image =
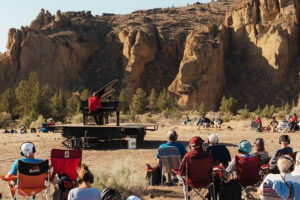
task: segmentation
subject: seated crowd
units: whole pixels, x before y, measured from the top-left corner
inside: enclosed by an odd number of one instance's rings
[[[277,118],[273,116],[272,119],[268,125],[264,127],[261,120],[260,116],[257,116],[256,120],[255,118],[255,127],[258,132],[266,131],[267,132],[294,132],[300,130],[300,122],[297,117],[297,115],[295,112],[293,115],[286,119],[284,119],[280,122],[279,122],[275,119]]]
[[[220,116],[215,117],[214,119],[210,119],[204,115],[203,115],[200,117],[195,121],[189,118],[189,116],[186,116],[186,118],[184,122],[184,125],[194,124],[193,125],[198,127],[198,130],[201,127],[206,128],[210,128],[212,127],[217,128],[221,128],[223,121]]]
[[[242,176],[245,175],[245,169],[249,170],[249,174],[246,178],[260,177],[260,180],[250,184],[251,185],[257,184],[262,181],[256,193],[260,196],[268,195],[266,191],[274,190],[276,195],[286,199],[292,195],[294,199],[300,199],[300,153],[295,154],[290,146],[290,137],[287,135],[280,135],[279,140],[280,148],[275,151],[271,158],[265,148],[265,141],[261,138],[257,138],[254,142],[254,148],[252,151],[252,144],[247,140],[241,140],[237,146],[237,156],[231,157],[230,153],[225,145],[219,143],[219,135],[212,133],[207,136],[208,147],[204,145],[204,140],[200,137],[196,136],[192,138],[189,143],[190,151],[187,151],[184,145],[178,141],[179,134],[174,130],[169,130],[167,133],[168,142],[160,145],[156,157],[158,160],[157,166],[151,169],[158,169],[159,173],[163,167],[160,152],[160,150],[166,148],[174,148],[178,153],[179,164],[177,168],[173,168],[174,173],[168,174],[168,181],[173,183],[180,182],[189,186],[187,192],[193,186],[202,188],[204,182],[193,183],[195,177],[190,177],[191,170],[197,170],[195,174],[199,174],[203,168],[207,167],[211,170],[211,181],[214,186],[208,185],[208,192],[206,197],[209,198],[218,194],[220,199],[240,199],[243,191],[247,189],[250,183],[241,182]],[[110,189],[104,189],[101,193],[98,189],[91,187],[95,177],[86,165],[82,164],[78,172],[77,187],[72,189],[68,194],[68,200],[94,199],[97,200],[121,199],[121,195],[116,190]],[[20,152],[23,157],[15,161],[12,166],[6,177],[7,178],[18,175],[18,164],[21,161],[28,163],[41,163],[43,160],[35,158],[36,146],[31,142],[25,142],[20,147]],[[253,169],[251,165],[257,163],[259,173],[253,175]],[[261,170],[267,164],[268,172]],[[137,197],[133,196],[126,199],[140,199]],[[198,166],[191,166],[195,160]],[[163,173],[159,175],[163,178]],[[162,182],[166,179],[161,178]],[[204,176],[210,176],[208,173]],[[264,176],[259,176],[263,173]],[[17,184],[17,179],[14,184]]]
[[[207,158],[211,159],[211,167],[219,171],[217,175],[212,172],[215,193],[221,199],[240,199],[243,190],[249,186],[243,182],[239,182],[243,174],[239,174],[244,162],[252,162],[252,165],[257,159],[257,176],[258,178],[254,185],[261,182],[260,186],[257,191],[258,195],[262,196],[268,193],[264,193],[264,185],[268,184],[268,187],[275,191],[275,193],[282,197],[287,195],[293,190],[294,199],[300,199],[300,153],[293,154],[293,149],[289,147],[290,139],[288,135],[281,135],[279,139],[280,148],[276,150],[270,158],[265,148],[265,144],[264,139],[258,138],[254,141],[253,150],[251,143],[247,140],[242,140],[238,145],[238,155],[232,158],[231,157],[229,152],[225,145],[219,143],[219,139],[217,134],[211,134],[207,136],[208,147],[205,149],[204,140],[197,136],[191,138],[189,145],[190,149],[189,153],[182,150],[182,145],[177,141],[178,135],[173,129],[168,134],[169,137],[171,133],[176,133],[176,139],[160,146],[160,149],[167,145],[171,145],[174,147],[180,147],[177,149],[181,152],[182,160],[178,170],[174,169],[177,175],[179,175],[181,180],[188,176],[189,170],[194,169],[202,169],[199,164],[205,166],[205,161]],[[193,160],[203,160],[202,164],[198,162],[198,168],[188,165],[192,165]],[[189,180],[186,180],[189,187],[193,185],[190,181],[194,178],[189,176]],[[268,166],[268,172],[266,173],[262,168]],[[212,195],[212,191],[209,190],[207,197]],[[234,192],[238,196],[232,196]],[[231,193],[225,191],[236,191]],[[156,158],[160,158],[158,154]]]
[[[66,199],[71,200],[121,200],[123,199],[121,195],[117,190],[110,188],[103,189],[102,194],[99,189],[91,187],[94,181],[94,176],[86,164],[82,164],[74,171],[77,175],[76,184],[70,187],[74,188],[69,190],[66,197],[62,198],[61,194],[62,191],[57,190],[56,185],[60,177],[56,177],[52,180],[48,175],[48,181],[50,181],[54,184],[55,190],[52,195],[54,200]],[[17,160],[15,160],[10,170],[6,176],[1,176],[1,179],[8,182],[10,190],[12,195],[15,194],[16,189],[20,186],[17,184],[21,182],[19,178],[20,174],[25,173],[25,169],[19,168],[18,164],[22,161],[29,164],[36,164],[36,166],[32,168],[29,167],[29,172],[37,175],[38,171],[42,170],[39,165],[45,161],[41,159],[36,159],[34,155],[36,152],[36,148],[33,143],[28,141],[20,145],[20,153],[23,157]],[[36,192],[34,188],[37,186],[34,186],[29,196],[27,191],[23,189],[21,193],[32,200],[36,199],[36,195],[40,192]],[[133,195],[125,199],[128,200],[141,200],[141,199]],[[66,161],[68,163],[67,170],[73,170],[70,166],[70,162]],[[63,172],[63,177],[66,177],[67,172]],[[37,181],[37,179],[32,177],[31,179]],[[12,196],[13,199],[17,199],[16,196]],[[62,181],[71,179],[65,178],[67,179],[62,179]],[[27,179],[25,181],[29,180],[22,176],[23,179]],[[43,182],[47,179],[42,178]],[[69,153],[67,157],[68,159]],[[70,151],[66,150],[68,152]]]

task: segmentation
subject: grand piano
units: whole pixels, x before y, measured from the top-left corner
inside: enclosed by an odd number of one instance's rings
[[[119,117],[120,105],[118,101],[110,101],[112,95],[115,91],[114,86],[118,81],[118,79],[115,79],[101,88],[101,89],[96,92],[96,96],[100,99],[101,103],[101,107],[97,113],[98,114],[100,119],[100,123],[97,124],[100,125],[105,125],[109,123],[108,118],[109,114],[113,112],[117,113],[116,114],[116,121],[117,121],[116,125],[119,126]],[[83,114],[83,122],[85,126],[88,122],[88,116],[92,116],[88,108],[88,99],[81,101],[81,104],[80,109]]]

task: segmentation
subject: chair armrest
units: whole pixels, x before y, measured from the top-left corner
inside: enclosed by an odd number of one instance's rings
[[[1,175],[0,178],[5,181],[8,182],[12,181],[17,179],[17,176],[11,175],[10,175],[7,177],[3,175]]]
[[[181,171],[180,173],[179,169],[172,169],[173,172],[177,175],[181,176]]]

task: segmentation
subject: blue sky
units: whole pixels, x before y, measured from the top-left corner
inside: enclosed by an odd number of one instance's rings
[[[59,0],[9,0],[1,2],[0,11],[0,52],[4,52],[6,50],[7,34],[10,27],[19,28],[23,25],[25,26],[30,24],[30,23],[39,13],[41,8],[48,10],[53,14],[55,14],[56,10],[67,11],[75,11],[88,10],[92,11],[92,15],[100,15],[104,12],[110,13],[123,14],[129,13],[136,10],[155,8],[161,7],[161,8],[174,6],[176,7],[183,6],[197,2],[197,0],[126,0]],[[207,0],[201,0],[201,2],[207,2]]]

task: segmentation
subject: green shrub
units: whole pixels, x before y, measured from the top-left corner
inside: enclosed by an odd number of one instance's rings
[[[130,159],[115,161],[111,170],[105,170],[97,168],[93,173],[95,178],[94,181],[94,186],[102,190],[105,188],[113,188],[117,190],[124,196],[128,196],[134,194],[137,196],[144,194],[147,187],[147,181],[143,173],[139,171]]]
[[[206,114],[206,108],[203,102],[202,102],[199,107],[199,116],[202,116]]]
[[[67,101],[66,106],[68,115],[72,116],[73,115],[78,114],[80,109],[80,99],[78,95],[72,95]]]
[[[254,115],[260,116],[261,114],[261,108],[259,104],[258,106],[254,113],[256,114]]]
[[[26,115],[32,117],[32,116],[31,112],[36,114],[37,116],[35,120],[37,119],[38,115],[49,116],[50,112],[50,109],[49,104],[50,106],[49,90],[47,85],[43,87],[40,84],[38,76],[36,72],[30,72],[28,80],[22,80],[19,84],[15,90],[16,98],[18,102],[18,106],[19,112],[22,116]]]
[[[132,98],[132,103],[130,107],[130,110],[136,113],[137,114],[142,114],[146,111],[146,107],[148,103],[147,100],[146,93],[144,92],[142,88],[138,88],[135,95]]]
[[[80,100],[84,101],[88,99],[91,95],[91,93],[88,89],[84,89],[80,94]]]
[[[121,110],[123,114],[128,114],[129,110],[129,105],[127,100],[126,95],[125,89],[123,89],[120,91],[119,98],[119,103],[120,101],[122,106]]]
[[[177,119],[181,118],[182,114],[182,113],[178,108],[174,108],[168,109],[169,108],[165,109],[162,113],[165,118],[170,119]]]
[[[174,104],[173,100],[171,96],[167,90],[165,89],[164,89],[160,92],[157,102],[157,106],[160,112],[161,110],[161,112],[167,109],[169,109],[169,110],[174,108],[175,107]]]
[[[232,114],[230,113],[226,113],[222,115],[221,116],[223,121],[226,122],[230,122],[228,121],[232,120]]]
[[[236,115],[237,113],[237,100],[236,100],[232,97],[228,99],[227,100],[225,96],[223,96],[221,101],[221,105],[219,109],[220,111],[224,113],[228,113],[232,115]]]
[[[247,107],[247,103],[244,108],[243,110],[242,108],[240,115],[240,119],[246,120],[250,118],[250,116],[251,116],[248,108]]]
[[[31,128],[36,128],[41,127],[41,126],[45,119],[44,118],[41,114],[37,119],[37,120],[31,122],[30,126],[28,127]]]
[[[275,107],[273,104],[272,106],[266,105],[263,109],[260,114],[262,117],[269,118],[273,117],[273,116],[275,112]]]
[[[62,91],[63,90],[58,90],[60,91],[55,92],[52,98],[51,99],[51,103],[52,117],[56,120],[63,121],[67,113],[66,104],[66,102],[63,96]]]
[[[287,102],[285,105],[283,110],[287,113],[285,114],[289,114],[291,110],[289,103]]]
[[[151,91],[150,96],[148,98],[149,106],[148,104],[150,111],[155,112],[159,111],[158,110],[157,102],[158,100],[158,94],[154,88],[152,88]]]
[[[11,116],[10,114],[5,112],[1,112],[0,115],[0,128],[6,128],[10,126],[11,120]]]
[[[0,112],[5,112],[13,114],[16,106],[17,106],[17,102],[16,98],[15,91],[11,89],[7,89],[0,97]]]

